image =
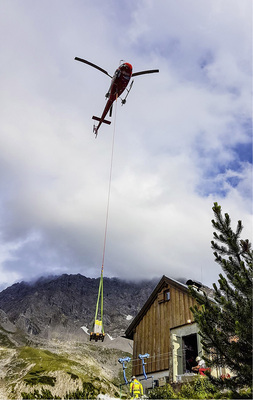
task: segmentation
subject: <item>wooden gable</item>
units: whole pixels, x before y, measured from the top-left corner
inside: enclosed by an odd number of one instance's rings
[[[140,360],[138,360],[138,355],[147,353],[151,355],[146,361],[146,372],[150,373],[169,369],[170,365],[170,357],[172,350],[170,340],[170,330],[178,326],[183,325],[193,318],[189,308],[195,304],[195,300],[189,295],[187,286],[176,281],[163,276],[151,295],[141,310],[126,331],[126,337],[134,339],[133,358],[133,375],[142,375],[142,366]]]

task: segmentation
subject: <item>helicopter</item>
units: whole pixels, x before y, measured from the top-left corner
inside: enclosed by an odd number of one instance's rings
[[[121,99],[122,105],[126,103],[127,97],[132,87],[134,81],[132,80],[129,86],[129,89],[127,89],[128,84],[132,77],[141,75],[146,74],[154,73],[158,73],[159,71],[158,69],[150,70],[146,70],[138,72],[132,73],[132,66],[130,63],[124,62],[117,68],[113,76],[112,76],[105,70],[97,65],[79,57],[75,57],[75,60],[82,62],[91,66],[97,69],[105,74],[111,78],[111,84],[108,91],[105,96],[108,100],[107,101],[101,117],[93,116],[92,119],[99,122],[97,126],[93,125],[93,132],[97,138],[98,130],[102,123],[111,124],[111,121],[106,120],[105,117],[109,113],[110,118],[112,115],[113,103],[126,89],[127,93],[124,99]]]

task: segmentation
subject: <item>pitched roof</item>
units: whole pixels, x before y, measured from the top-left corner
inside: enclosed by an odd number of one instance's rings
[[[164,274],[161,279],[142,308],[133,320],[125,332],[126,337],[130,339],[134,338],[133,337],[134,330],[153,303],[154,302],[156,298],[158,293],[162,290],[162,288],[167,286],[168,285],[175,287],[185,292],[188,292],[188,286],[178,281],[171,278],[167,278]]]

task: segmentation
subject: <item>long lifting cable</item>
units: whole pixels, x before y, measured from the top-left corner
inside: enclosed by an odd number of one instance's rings
[[[101,301],[101,305],[100,314],[102,326],[102,331],[104,334],[103,319],[103,275],[104,265],[106,246],[107,235],[108,225],[109,210],[110,202],[111,187],[112,175],[113,164],[114,146],[115,141],[116,123],[116,119],[117,103],[118,95],[116,95],[116,105],[114,115],[114,124],[113,133],[112,144],[111,157],[110,170],[109,179],[108,194],[106,212],[105,228],[104,235],[104,240],[102,258],[102,263],[100,281],[98,296],[97,300],[95,317],[95,321],[96,323],[98,313],[99,305],[100,299]]]

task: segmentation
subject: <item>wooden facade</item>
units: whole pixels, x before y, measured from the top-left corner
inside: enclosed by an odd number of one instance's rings
[[[195,300],[190,296],[186,285],[169,278],[163,276],[151,295],[141,310],[129,326],[126,332],[126,336],[134,340],[133,353],[133,375],[139,376],[143,373],[141,360],[138,360],[138,355],[147,353],[151,356],[144,361],[146,362],[145,369],[147,374],[168,370],[172,369],[172,356],[173,352],[171,340],[171,329],[190,324],[193,318],[190,307],[196,304]]]

